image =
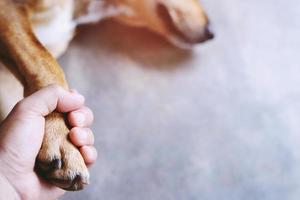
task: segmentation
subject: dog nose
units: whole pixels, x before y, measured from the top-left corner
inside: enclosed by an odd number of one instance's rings
[[[206,40],[210,40],[214,38],[214,33],[210,30],[209,26],[206,26],[204,33],[204,38],[206,38]]]
[[[197,43],[201,43],[212,39],[215,37],[213,32],[210,30],[209,25],[205,26],[205,27],[202,33],[198,38],[196,41]]]

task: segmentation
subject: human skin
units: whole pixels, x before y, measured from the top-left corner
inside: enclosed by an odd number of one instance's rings
[[[62,113],[67,113],[67,118],[71,129],[68,136],[70,140],[79,150],[87,166],[91,166],[95,161],[97,157],[97,152],[93,145],[94,141],[94,137],[90,127],[93,121],[93,114],[91,110],[84,105],[84,97],[75,91],[67,91],[60,87],[55,85],[51,85],[42,89],[31,95],[25,98],[17,104],[0,126],[0,200],[5,199],[9,200],[13,199],[36,200],[51,200],[56,199],[64,194],[64,191],[47,183],[36,174],[34,170],[35,162],[43,140],[45,125],[45,117],[55,110]]]

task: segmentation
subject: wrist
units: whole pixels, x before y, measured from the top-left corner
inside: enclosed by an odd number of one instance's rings
[[[0,173],[0,200],[19,200],[21,199],[19,195],[18,194],[15,189],[7,179],[5,176]]]

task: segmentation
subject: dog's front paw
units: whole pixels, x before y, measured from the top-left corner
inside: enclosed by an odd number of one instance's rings
[[[53,184],[65,190],[74,191],[80,190],[84,188],[89,182],[89,172],[79,151],[68,139],[69,130],[65,124],[64,119],[62,115],[58,113],[53,113],[46,117],[45,135],[41,149],[37,158],[36,167],[38,172],[45,178]]]

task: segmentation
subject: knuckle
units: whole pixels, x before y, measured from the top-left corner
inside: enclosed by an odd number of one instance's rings
[[[28,111],[28,107],[29,107],[27,102],[23,100],[20,101],[15,105],[13,110],[18,113],[23,113],[27,111]]]
[[[53,91],[54,94],[58,94],[62,91],[62,87],[57,84],[52,84],[48,87],[52,90],[50,91]]]
[[[49,85],[49,87],[55,90],[60,88],[60,86],[59,85],[54,83],[54,84]]]

